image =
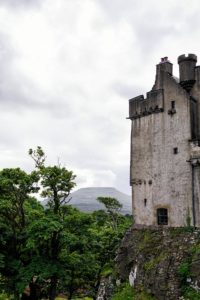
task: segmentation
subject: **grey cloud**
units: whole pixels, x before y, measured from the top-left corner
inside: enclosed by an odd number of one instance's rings
[[[1,0],[0,6],[6,6],[14,9],[18,9],[27,7],[28,8],[32,7],[37,6],[41,3],[41,0]]]
[[[1,111],[8,111],[11,109],[15,109],[16,112],[26,109],[38,110],[43,110],[54,114],[54,116],[58,118],[65,117],[67,112],[68,115],[71,109],[70,106],[70,97],[66,95],[54,96],[46,92],[41,91],[38,86],[36,86],[25,76],[24,76],[15,68],[14,63],[16,55],[15,51],[12,47],[7,36],[3,34],[0,34],[0,97],[0,103]]]
[[[130,20],[130,19],[134,20],[135,14],[136,16],[140,7],[141,9],[141,1],[139,0],[133,0],[135,1],[130,0],[126,0],[126,1],[125,5],[123,0],[108,0],[110,1],[104,0],[99,0],[97,1],[99,5],[104,11],[104,12],[110,20],[110,21],[114,22],[118,22],[120,20]]]
[[[73,97],[77,99],[83,99],[87,97],[87,95],[83,88],[74,83],[72,86],[69,82],[66,84],[64,94],[62,91],[60,94],[55,85],[55,90],[53,93],[48,90],[43,90],[29,78],[26,74],[22,74],[17,68],[15,64],[16,60],[18,59],[18,55],[12,45],[8,36],[0,31],[0,102],[0,106],[2,111],[8,111],[14,108],[16,112],[28,109],[35,110],[42,110],[49,113],[56,118],[65,118],[75,112],[73,111],[73,107],[74,101]]]
[[[175,25],[179,18],[181,19],[181,13],[177,15],[177,11],[181,12],[182,8],[182,3],[178,4],[172,1],[168,4],[168,2],[158,1],[151,1],[147,4],[146,0],[127,0],[125,5],[123,0],[99,0],[98,3],[111,23],[115,23],[119,24],[124,21],[132,28],[132,40],[135,41],[133,47],[137,48],[138,57],[140,56],[144,58],[144,60],[148,59],[153,56],[154,53],[158,51],[158,47],[162,48],[161,47],[168,37],[177,36],[185,31],[181,28],[182,31],[177,30]],[[184,24],[192,24],[193,17],[188,12],[189,16],[189,20],[185,20]],[[199,20],[198,16],[195,20]]]
[[[163,9],[158,1],[158,8],[154,7],[155,1],[133,0],[97,0],[91,1],[94,10],[84,11],[85,5],[80,10],[76,10],[76,4],[83,1],[60,1],[62,12],[60,19],[60,10],[53,6],[57,3],[53,1],[4,0],[0,4],[9,7],[6,11],[13,26],[1,26],[10,36],[0,34],[0,96],[1,128],[0,132],[1,148],[7,154],[1,156],[0,165],[6,165],[21,161],[22,166],[30,166],[24,157],[27,148],[41,145],[46,151],[50,163],[56,163],[57,156],[72,169],[80,169],[80,184],[84,185],[88,177],[95,175],[95,183],[107,181],[112,182],[119,189],[123,191],[129,191],[129,147],[130,123],[126,118],[128,114],[128,99],[132,97],[147,91],[144,87],[148,79],[140,62],[147,65],[146,72],[150,74],[150,65],[154,64],[153,55],[157,56],[162,46],[163,51],[166,39],[171,39],[176,42],[181,29],[188,34],[192,25],[191,18],[196,16],[192,13],[185,13],[186,17],[183,21],[180,16],[172,16],[183,22],[183,27],[174,27],[174,23],[170,23],[174,6],[170,7],[165,11],[168,1]],[[20,27],[16,34],[17,20],[26,20],[28,8],[32,17],[32,9],[37,8],[40,3],[44,3],[35,15],[45,23],[43,35],[38,39],[33,40],[33,48],[47,36],[47,49],[49,56],[40,55],[40,47],[36,55],[32,51],[32,46],[25,48],[29,34],[29,28],[23,38]],[[29,68],[29,64],[37,63],[37,54],[40,60],[33,70]],[[176,51],[172,44],[168,44],[166,50]],[[38,18],[33,18],[33,28],[36,28],[34,22],[38,22]],[[70,17],[69,11],[77,12]],[[40,67],[42,76],[37,78],[36,74],[40,74]],[[36,33],[39,37],[40,24]],[[186,28],[186,22],[191,23]],[[51,63],[53,68],[47,68]],[[42,68],[48,71],[42,73]],[[117,35],[120,30],[120,39]],[[45,56],[47,60],[43,65]],[[90,1],[86,1],[86,7]]]
[[[117,176],[116,177],[115,186],[120,188],[121,191],[129,194],[130,196],[131,192],[131,188],[129,184],[129,166],[126,161],[125,163],[124,161],[124,165],[115,169],[114,167],[114,172],[119,175]]]
[[[122,97],[127,101],[136,95],[140,94],[143,89],[143,87],[142,86],[138,86],[134,85],[134,82],[132,85],[128,84],[125,82],[114,82],[111,87],[113,91],[114,92],[118,94],[118,95]],[[128,102],[126,102],[126,105],[128,105]]]

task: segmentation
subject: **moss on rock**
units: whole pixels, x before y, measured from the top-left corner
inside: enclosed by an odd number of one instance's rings
[[[131,272],[134,273],[133,279],[134,283],[134,288],[136,291],[143,287],[143,293],[147,292],[150,295],[156,299],[163,300],[176,300],[183,296],[183,299],[192,299],[189,295],[195,292],[195,299],[199,299],[200,291],[200,230],[195,230],[192,228],[174,228],[156,227],[140,228],[132,227],[125,236],[119,249],[116,260],[119,277],[123,280],[127,280]],[[187,298],[184,297],[187,291]]]

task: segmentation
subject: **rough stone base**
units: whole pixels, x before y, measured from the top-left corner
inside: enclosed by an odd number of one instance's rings
[[[196,230],[192,230],[191,228],[152,228],[137,228],[133,227],[128,230],[120,246],[116,259],[117,268],[119,273],[119,277],[123,280],[129,279],[130,283],[138,290],[144,290],[159,300],[177,300],[182,296],[183,286],[189,286],[193,288],[198,292],[200,289],[200,229]]]
[[[107,300],[111,299],[113,293],[114,287],[112,280],[112,276],[108,276],[110,277],[102,277],[101,280],[100,284],[96,298],[96,300]]]

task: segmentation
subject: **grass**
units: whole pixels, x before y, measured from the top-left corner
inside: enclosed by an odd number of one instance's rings
[[[161,253],[160,255],[152,259],[144,264],[144,269],[147,271],[152,269],[156,266],[162,261],[166,259],[166,255],[165,253]]]
[[[125,283],[125,284],[120,286],[114,295],[113,294],[112,300],[154,300],[156,299],[152,296],[148,294],[142,289],[142,290],[138,292],[132,288],[129,284],[130,283]]]
[[[127,283],[124,285],[119,287],[117,292],[113,295],[112,300],[133,300],[134,298],[134,292],[132,287]]]
[[[196,291],[192,288],[191,287],[187,287],[187,289],[186,287],[183,295],[185,299],[190,300],[200,300],[200,293]]]

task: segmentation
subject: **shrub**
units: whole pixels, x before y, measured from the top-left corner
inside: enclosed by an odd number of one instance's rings
[[[116,292],[112,298],[112,300],[133,300],[134,298],[134,292],[133,288],[128,284],[130,283],[125,283],[127,284],[122,285],[119,287],[117,292]]]
[[[200,300],[200,293],[196,291],[192,288],[191,287],[187,287],[186,289],[185,287],[184,293],[183,295],[185,299],[190,300]]]

